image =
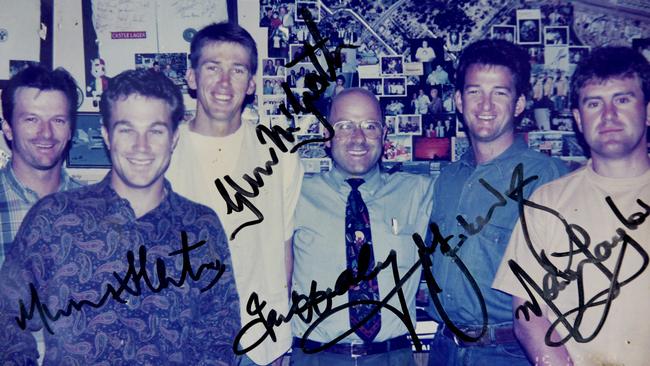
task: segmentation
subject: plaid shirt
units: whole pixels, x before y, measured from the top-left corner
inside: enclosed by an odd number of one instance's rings
[[[30,209],[40,198],[35,192],[21,183],[15,175],[10,160],[4,168],[0,169],[0,226],[1,230],[0,241],[0,267],[3,263],[5,258],[5,251],[10,247],[19,228],[25,216]],[[70,178],[63,168],[61,171],[61,182],[58,191],[64,191],[82,186],[80,183]]]

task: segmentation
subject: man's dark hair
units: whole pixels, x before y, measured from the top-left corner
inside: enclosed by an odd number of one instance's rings
[[[608,46],[595,49],[589,55],[579,62],[571,80],[571,104],[572,108],[579,108],[579,92],[587,83],[600,83],[610,79],[639,77],[644,97],[645,105],[650,101],[650,65],[646,59],[637,51],[628,47],[616,46]]]
[[[145,97],[154,98],[162,100],[170,106],[173,132],[176,130],[185,113],[182,94],[179,88],[167,77],[163,74],[149,69],[140,69],[136,70],[126,70],[109,80],[108,87],[102,94],[99,105],[104,127],[109,131],[109,122],[111,119],[111,111],[113,104],[119,100],[123,100],[132,95],[139,95]]]
[[[470,66],[475,65],[503,66],[509,69],[512,75],[516,90],[516,96],[527,95],[530,88],[530,79],[531,69],[529,61],[528,53],[520,47],[510,42],[504,40],[488,39],[480,40],[469,45],[462,51],[456,72],[456,90],[460,91],[464,91],[466,73]]]
[[[256,44],[250,33],[237,24],[228,22],[214,23],[205,27],[196,33],[192,40],[190,50],[190,57],[191,67],[195,69],[199,66],[198,64],[203,47],[209,43],[218,42],[223,42],[236,43],[242,46],[249,51],[249,64],[251,74],[255,74],[257,69],[257,64],[258,54]]]
[[[21,87],[34,88],[44,91],[60,91],[65,95],[68,103],[71,130],[74,132],[77,114],[77,107],[78,95],[76,82],[69,72],[62,68],[51,70],[41,65],[36,64],[28,66],[13,76],[8,82],[7,86],[2,93],[2,107],[4,118],[11,126],[13,124],[12,117],[15,105],[15,94],[17,89]]]

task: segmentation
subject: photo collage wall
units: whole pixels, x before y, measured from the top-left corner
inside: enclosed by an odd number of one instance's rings
[[[532,148],[567,161],[583,162],[586,156],[573,130],[573,121],[569,106],[569,83],[577,62],[590,52],[590,46],[583,44],[574,27],[574,8],[569,2],[529,4],[527,8],[514,8],[508,1],[488,0],[469,2],[443,2],[333,0],[311,1],[260,0],[260,26],[268,30],[268,54],[261,57],[263,91],[259,111],[261,124],[299,127],[299,139],[303,140],[322,133],[320,122],[313,115],[301,113],[290,119],[280,113],[280,105],[288,102],[282,84],[286,84],[299,101],[305,91],[305,77],[311,72],[317,72],[312,62],[304,60],[289,68],[284,66],[302,54],[304,41],[314,45],[314,38],[300,14],[302,8],[308,9],[316,23],[320,36],[328,38],[327,48],[333,52],[339,45],[352,45],[357,47],[341,49],[341,65],[316,105],[325,113],[332,98],[347,87],[365,87],[377,96],[384,113],[388,134],[384,147],[383,165],[392,166],[399,162],[401,168],[411,171],[435,174],[442,165],[458,159],[470,146],[454,102],[454,71],[459,53],[466,44],[485,37],[515,42],[528,51],[532,68],[531,87],[526,110],[517,130]],[[322,144],[309,144],[299,151],[307,172],[319,172],[330,169],[331,163]],[[327,66],[321,51],[317,56],[323,68]]]

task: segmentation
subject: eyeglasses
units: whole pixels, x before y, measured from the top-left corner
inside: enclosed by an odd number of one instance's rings
[[[342,137],[346,137],[351,135],[359,127],[363,133],[365,137],[372,138],[377,138],[381,136],[383,131],[383,127],[381,122],[373,120],[361,121],[356,121],[342,120],[334,123],[333,127],[335,134]]]

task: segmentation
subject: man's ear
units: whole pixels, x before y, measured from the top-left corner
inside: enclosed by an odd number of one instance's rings
[[[574,108],[573,110],[572,108],[572,113],[576,123],[577,129],[578,127],[579,132],[583,133],[582,125],[581,122],[581,118],[579,110]],[[649,105],[650,107],[650,104]]]
[[[255,93],[256,85],[254,78],[254,75],[251,75],[250,79],[249,77],[248,87],[246,91],[247,96],[248,95],[251,95]]]
[[[7,120],[3,120],[2,123],[2,130],[4,134],[9,141],[13,141],[13,132],[11,127],[8,121]]]
[[[326,129],[324,129],[323,132],[324,137],[326,140],[324,143],[325,147],[329,149],[331,149],[331,139],[329,139],[330,135],[328,130]]]
[[[107,129],[102,124],[101,130],[101,134],[105,144],[109,150],[111,149],[109,135]]]
[[[455,102],[457,107],[456,109],[462,113],[463,108],[462,103],[462,95],[461,91],[456,91],[454,95]]]
[[[195,72],[193,68],[191,66],[187,71],[185,76],[187,84],[190,89],[195,90],[197,89],[196,78]]]
[[[525,95],[521,94],[517,99],[515,106],[514,116],[517,117],[525,110],[526,104],[526,99]]]
[[[176,130],[173,132],[171,149],[172,153],[174,151],[177,145],[179,138],[180,135],[179,130],[177,127]]]

